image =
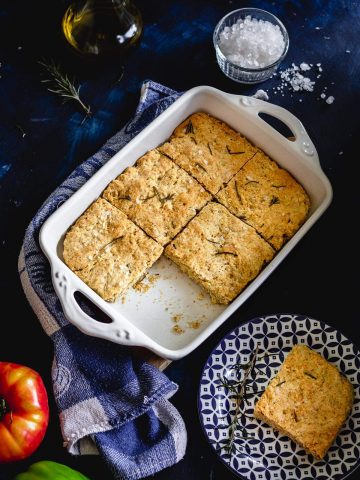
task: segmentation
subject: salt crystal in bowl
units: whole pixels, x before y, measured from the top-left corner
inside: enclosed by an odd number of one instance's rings
[[[243,8],[231,12],[221,19],[214,30],[213,40],[218,63],[222,71],[230,78],[235,81],[248,84],[259,83],[267,79],[276,72],[279,65],[286,55],[289,45],[288,33],[280,20],[270,13],[260,9],[252,8]]]

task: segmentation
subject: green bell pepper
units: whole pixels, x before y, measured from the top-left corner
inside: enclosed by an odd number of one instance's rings
[[[90,480],[89,478],[83,475],[79,471],[74,470],[69,467],[59,463],[51,461],[40,461],[31,465],[27,471],[19,474],[13,480]]]

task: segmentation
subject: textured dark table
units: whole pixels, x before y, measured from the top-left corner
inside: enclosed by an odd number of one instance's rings
[[[1,232],[0,236],[2,312],[0,336],[0,359],[30,365],[41,373],[50,392],[51,422],[44,441],[36,453],[26,462],[0,468],[0,478],[6,480],[35,460],[50,459],[68,464],[95,480],[111,478],[110,473],[97,457],[70,457],[63,447],[55,405],[51,394],[50,373],[53,348],[24,297],[17,273],[17,259],[26,226],[40,205],[52,191],[76,166],[93,153],[133,115],[142,81],[149,78],[179,90],[205,84],[233,93],[253,94],[258,87],[241,86],[227,79],[218,68],[212,45],[212,32],[218,20],[231,9],[250,5],[238,0],[228,1],[136,1],[143,14],[145,29],[140,47],[110,66],[89,72],[80,64],[73,64],[59,42],[59,20],[68,2],[37,0],[27,2],[19,0],[2,0],[0,8],[0,160]],[[226,332],[240,323],[260,314],[280,312],[304,313],[335,326],[360,345],[358,302],[358,238],[354,232],[359,214],[358,177],[354,173],[358,163],[360,88],[360,51],[358,45],[360,34],[360,2],[311,0],[305,1],[252,1],[251,5],[269,10],[282,19],[290,34],[290,50],[283,66],[303,62],[323,64],[323,76],[317,80],[314,93],[283,96],[271,94],[269,100],[287,108],[302,120],[318,150],[322,166],[334,189],[334,200],[327,211],[273,274],[239,310],[195,352],[170,366],[167,373],[181,387],[173,400],[183,416],[190,432],[186,456],[179,464],[156,475],[157,479],[229,479],[235,477],[218,460],[202,434],[197,413],[197,392],[201,368],[213,347]],[[81,125],[82,116],[73,104],[62,105],[58,97],[46,91],[40,80],[40,69],[37,62],[41,57],[53,58],[75,73],[81,83],[83,97],[92,107],[94,115]],[[317,99],[325,86],[336,102],[330,105]],[[273,79],[260,86],[267,89],[278,85],[278,80]],[[116,84],[123,67],[125,75]],[[359,478],[359,473],[354,473],[349,479]]]

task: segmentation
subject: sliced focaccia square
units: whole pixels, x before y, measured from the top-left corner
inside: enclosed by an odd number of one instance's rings
[[[254,414],[259,419],[274,427],[275,429],[289,437],[318,459],[322,459],[334,441],[351,410],[353,402],[353,388],[349,380],[340,373],[336,367],[328,362],[318,353],[304,345],[296,345],[287,356],[278,373],[271,381],[255,406]]]
[[[176,128],[169,141],[158,147],[159,151],[166,155],[200,182],[214,196],[232,177],[255,153],[258,149],[240,134],[218,119],[203,112],[199,112],[192,115]]]
[[[165,254],[180,267],[182,271],[199,284],[209,293],[214,303],[227,304],[237,296],[246,286],[250,281],[256,277],[266,263],[272,259],[274,251],[270,245],[259,236],[253,228],[247,225],[229,212],[226,208],[219,204],[210,202],[165,249]]]
[[[286,241],[292,237],[306,219],[310,206],[310,199],[303,187],[284,169],[259,150],[253,158],[249,160],[231,180],[227,186],[218,192],[216,196],[219,202],[226,206],[232,213],[253,227],[278,251]]]
[[[84,282],[105,300],[113,302],[146,274],[147,269],[159,258],[163,251],[162,246],[148,236],[119,210],[103,199],[99,199],[90,206],[69,231],[65,237],[63,254],[65,262]]]
[[[67,231],[63,244],[63,256],[67,265],[74,271],[83,269],[90,263],[92,263],[97,253],[103,248],[121,235],[122,229],[123,216],[122,212],[103,199],[99,197],[77,220],[71,228]]]

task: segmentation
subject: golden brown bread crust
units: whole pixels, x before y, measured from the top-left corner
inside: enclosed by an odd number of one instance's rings
[[[147,269],[151,267],[156,260],[162,255],[163,249],[160,245],[148,236],[130,220],[126,219],[123,224],[122,236],[102,249],[96,257],[94,262],[76,273],[86,284],[107,301],[114,302],[119,296],[123,294],[146,274]]]
[[[156,150],[152,150],[138,160],[134,166],[127,169],[108,186],[102,196],[122,211],[148,234],[162,245],[168,243],[211,198],[210,194],[194,179],[174,163]]]
[[[232,179],[227,186],[216,195],[217,199],[235,215],[253,227],[278,251],[286,241],[292,237],[306,219],[310,206],[309,197],[303,188],[287,171],[281,168],[260,150]]]
[[[167,155],[176,163],[200,182],[213,195],[217,193],[221,187],[229,181],[232,177],[254,154],[258,150],[246,139],[223,122],[203,112],[199,112],[192,115],[176,128],[169,141],[157,148],[159,151]]]
[[[65,236],[63,247],[63,256],[66,264],[74,271],[84,268],[93,261],[99,250],[111,242],[116,238],[119,237],[122,230],[122,221],[124,217],[120,211],[104,199],[99,198],[81,215]]]
[[[105,200],[100,198],[88,208],[66,235],[64,242],[64,259],[68,266],[91,288],[107,301],[114,301],[145,274],[147,269],[159,258],[163,251],[162,247],[127,218],[125,214],[110,204]]]
[[[274,252],[270,245],[261,238],[252,227],[248,226],[230,213],[226,208],[219,204],[210,202],[165,249],[165,254],[172,260],[188,275],[208,291],[214,303],[227,304],[237,296],[242,290],[260,271],[265,264],[272,259]]]
[[[353,402],[353,388],[350,382],[338,371],[336,367],[327,362],[322,356],[304,345],[296,345],[287,356],[278,373],[271,381],[255,406],[254,415],[284,434],[288,436],[318,459],[322,459],[333,442],[351,410]]]
[[[143,275],[148,267],[161,255],[162,248],[148,237],[146,233],[163,246],[175,239],[165,252],[185,272],[209,292],[213,301],[226,304],[236,297],[274,255],[272,247],[277,250],[292,236],[306,218],[310,203],[307,193],[289,174],[225,123],[203,112],[199,112],[192,115],[176,128],[169,142],[147,153],[109,184],[101,196],[72,226],[64,240],[64,260],[87,284],[107,300],[114,300]],[[214,194],[224,206],[214,203],[204,208]],[[239,218],[234,217],[226,208]],[[271,244],[261,239],[260,235]]]

